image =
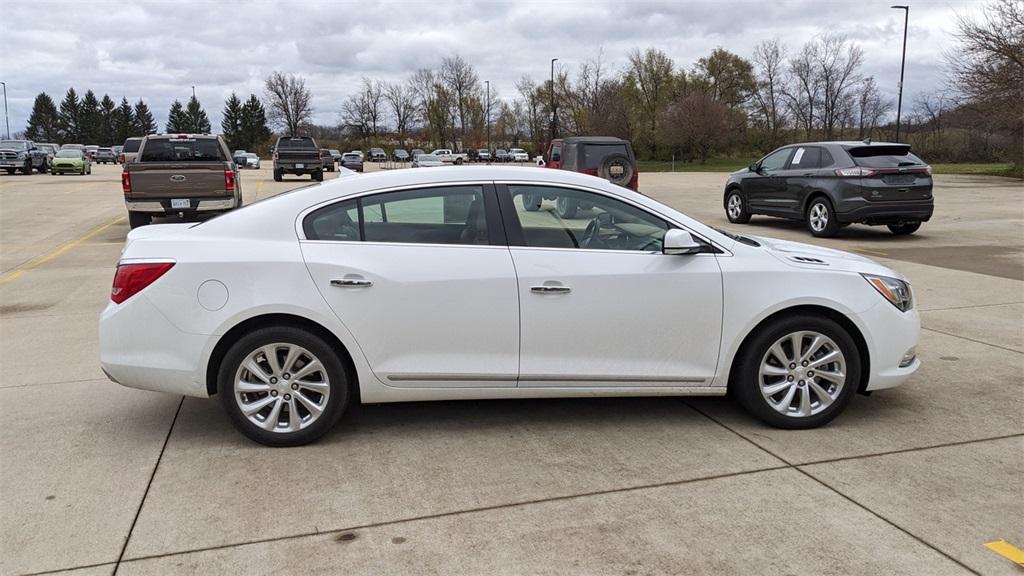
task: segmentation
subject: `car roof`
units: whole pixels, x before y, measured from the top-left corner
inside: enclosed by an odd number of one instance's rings
[[[217,139],[218,135],[206,134],[176,133],[174,134],[153,134],[146,136],[146,138],[155,140],[164,139],[177,139],[182,137],[192,139]]]
[[[568,137],[563,139],[563,143],[628,143],[628,141],[617,137],[595,136],[589,136],[585,137],[582,136],[578,137]]]
[[[815,142],[804,142],[788,144],[783,147],[802,146],[827,146],[829,145],[847,147],[882,146],[911,146],[905,143],[889,142],[859,141],[817,141]]]

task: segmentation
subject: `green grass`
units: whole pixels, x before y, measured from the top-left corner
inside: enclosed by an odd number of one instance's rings
[[[998,163],[940,163],[931,165],[935,174],[957,174],[980,175],[988,175],[1020,178],[1024,178],[1024,164]]]
[[[710,158],[704,163],[697,162],[687,163],[680,161],[673,162],[669,161],[654,161],[644,160],[638,161],[638,167],[641,173],[648,172],[731,172],[743,168],[756,161],[759,158]]]

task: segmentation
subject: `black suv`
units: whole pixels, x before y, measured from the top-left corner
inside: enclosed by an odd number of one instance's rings
[[[731,174],[726,183],[723,203],[729,222],[746,224],[754,213],[806,221],[807,229],[815,236],[826,237],[835,235],[840,228],[850,224],[887,225],[891,232],[898,235],[911,234],[932,217],[933,207],[931,167],[911,152],[909,145],[896,143],[875,143],[866,142],[823,142],[788,145],[775,150],[747,168]]]

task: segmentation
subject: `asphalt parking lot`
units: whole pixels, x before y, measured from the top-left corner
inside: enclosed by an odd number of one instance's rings
[[[847,411],[824,429],[785,432],[756,423],[727,399],[613,399],[465,402],[355,406],[323,441],[300,449],[268,449],[246,440],[232,428],[216,402],[127,389],[109,382],[99,370],[96,329],[127,228],[117,166],[94,166],[91,176],[0,175],[0,399],[5,415],[0,441],[0,573],[139,574],[195,573],[484,574],[1019,574],[1021,570],[982,545],[999,537],[1024,547],[1024,186],[1020,181],[987,177],[936,176],[936,216],[912,237],[894,237],[885,228],[849,227],[834,239],[814,239],[797,223],[757,217],[747,226],[728,225],[720,202],[724,173],[640,174],[640,190],[714,226],[856,251],[905,273],[913,283],[923,323],[920,372],[902,387],[855,398]],[[310,183],[307,177],[274,182],[267,161],[263,169],[243,172],[243,194],[247,202]]]

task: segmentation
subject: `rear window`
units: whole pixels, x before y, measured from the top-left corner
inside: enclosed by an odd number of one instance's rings
[[[153,140],[146,142],[140,157],[140,162],[181,162],[226,161],[218,141],[214,139],[174,138]]]
[[[604,159],[613,154],[620,154],[630,158],[626,144],[583,144],[583,150],[582,165],[579,169],[589,170],[598,169],[602,164]]]
[[[142,139],[129,139],[125,141],[122,152],[132,153],[136,153],[139,149],[141,144]]]
[[[848,152],[853,159],[856,165],[871,168],[892,168],[904,166],[923,165],[924,161],[910,152],[908,146],[873,146],[848,149]]]
[[[278,141],[277,148],[281,149],[316,148],[315,144],[311,138],[283,138]]]

